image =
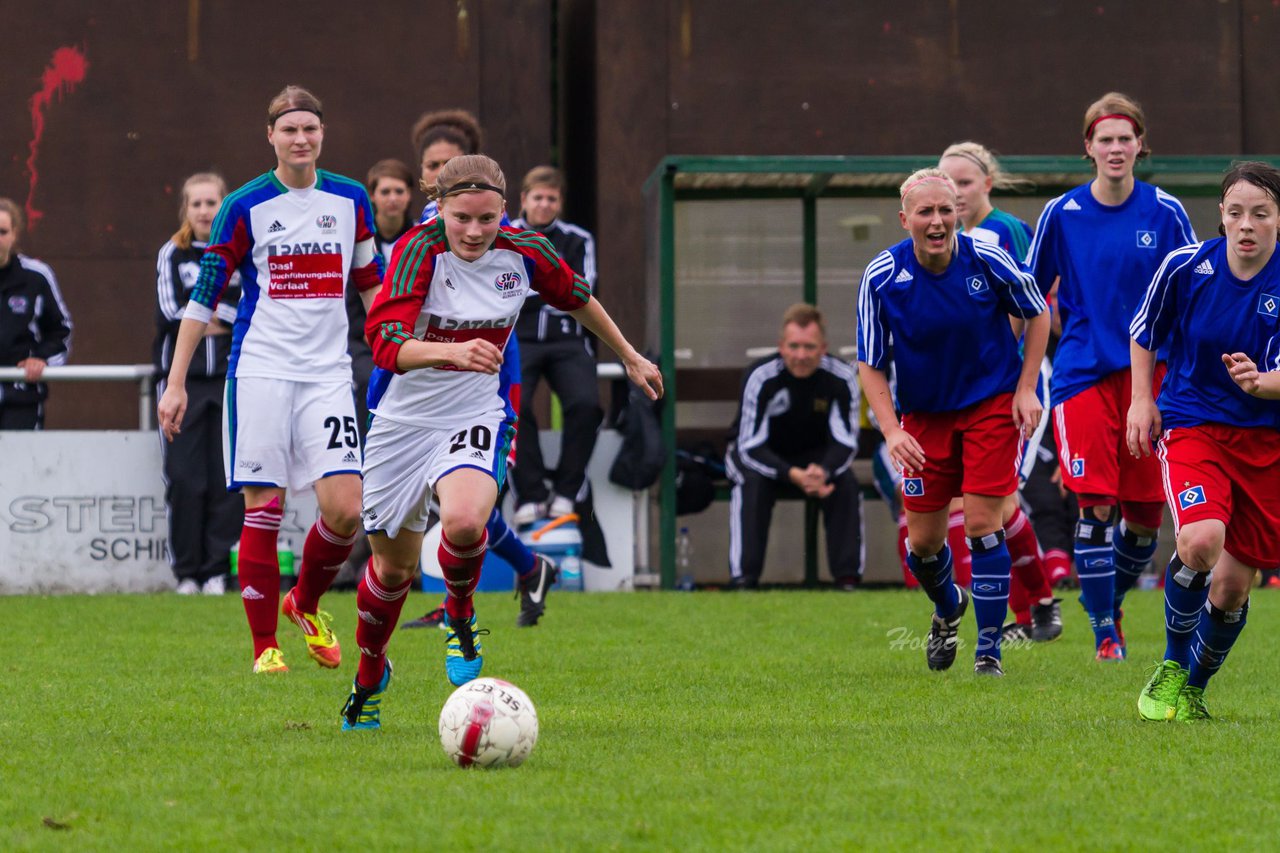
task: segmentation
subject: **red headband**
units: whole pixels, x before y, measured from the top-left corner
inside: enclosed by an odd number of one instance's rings
[[[933,181],[942,183],[955,192],[954,183],[948,178],[937,175],[927,175],[914,181],[907,185],[902,189],[900,197],[903,199],[916,187],[923,183]]]
[[[1142,132],[1136,120],[1128,115],[1118,114],[1107,114],[1099,117],[1092,122],[1088,127],[1085,133],[1085,140],[1091,140],[1096,125],[1105,120],[1112,119],[1121,119],[1130,123],[1134,130],[1137,136],[1141,136]]]

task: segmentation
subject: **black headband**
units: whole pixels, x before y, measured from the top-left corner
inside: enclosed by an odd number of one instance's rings
[[[289,108],[276,113],[271,119],[272,125],[281,117],[288,113],[302,111],[313,113],[323,121],[323,115],[321,110],[298,106]]]
[[[475,181],[464,181],[450,187],[441,194],[441,198],[460,192],[476,190],[479,191],[493,191],[501,196],[505,195],[504,190],[500,188],[486,183]]]
[[[977,156],[970,152],[961,150],[952,152],[947,156],[959,156],[967,159],[973,162],[981,170],[984,175],[989,175],[989,170],[986,164]]]

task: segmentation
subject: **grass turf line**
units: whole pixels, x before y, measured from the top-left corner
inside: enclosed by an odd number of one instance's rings
[[[1064,603],[1066,632],[1056,644],[1007,650],[1005,679],[976,679],[971,672],[973,621],[967,618],[957,665],[945,674],[927,672],[921,647],[930,608],[920,594],[890,591],[843,594],[800,592],[582,595],[554,592],[541,626],[516,630],[517,601],[500,594],[478,596],[487,674],[507,678],[527,690],[540,712],[541,740],[527,764],[515,771],[467,772],[451,766],[438,745],[436,715],[452,689],[444,679],[444,631],[397,632],[389,649],[397,667],[379,733],[341,733],[338,716],[356,666],[354,596],[326,596],[346,653],[339,672],[319,669],[308,659],[296,629],[282,619],[280,639],[292,671],[286,677],[252,677],[248,631],[235,596],[0,597],[0,645],[10,706],[0,718],[0,849],[338,849],[456,845],[542,849],[777,849],[873,847],[1033,846],[1101,849],[1272,843],[1280,827],[1266,784],[1280,756],[1274,729],[1276,693],[1252,687],[1273,684],[1276,664],[1267,647],[1278,617],[1267,592],[1256,596],[1247,630],[1207,694],[1215,722],[1195,727],[1139,722],[1134,705],[1148,665],[1164,651],[1161,594],[1135,591],[1125,605],[1131,661],[1098,665],[1083,614],[1073,602]],[[407,614],[433,602],[415,592]]]

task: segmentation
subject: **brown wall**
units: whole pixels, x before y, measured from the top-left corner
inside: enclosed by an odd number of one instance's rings
[[[1107,90],[1120,89],[1139,99],[1147,110],[1150,141],[1157,154],[1274,153],[1280,151],[1280,91],[1266,72],[1280,28],[1280,8],[1266,0],[1108,2],[1104,0],[900,0],[877,2],[825,0],[788,4],[758,0],[616,0],[597,9],[598,215],[601,291],[626,332],[635,334],[643,324],[645,227],[640,187],[665,154],[816,155],[922,154],[922,166],[951,142],[972,137],[1005,154],[1070,154],[1081,150],[1080,121],[1087,104]]]
[[[23,241],[22,250],[52,264],[76,323],[72,359],[76,364],[148,362],[154,325],[156,251],[176,227],[177,193],[186,174],[216,168],[235,187],[274,165],[265,137],[266,103],[286,82],[309,86],[324,102],[327,132],[321,166],[360,179],[377,159],[395,156],[413,163],[408,128],[421,111],[456,106],[475,111],[486,130],[488,148],[517,187],[521,173],[550,156],[552,130],[549,116],[552,0],[420,0],[391,3],[354,3],[331,0],[262,3],[138,0],[98,15],[77,2],[25,3],[5,13],[6,51],[0,71],[0,193],[25,203],[31,183],[26,161],[33,131],[29,100],[38,92],[54,51],[66,45],[80,49],[89,64],[83,82],[48,103],[36,166],[39,178],[33,203],[45,214]],[[76,384],[53,388],[48,426],[133,428],[137,421],[136,392],[127,384]]]
[[[0,191],[25,202],[30,178],[26,164],[32,129],[30,102],[57,47],[82,49],[89,64],[84,81],[46,106],[35,205],[45,213],[23,248],[53,263],[76,321],[75,363],[146,362],[152,333],[154,254],[175,225],[176,189],[189,172],[215,167],[236,186],[271,166],[263,125],[266,102],[287,81],[310,86],[326,103],[325,168],[357,177],[381,156],[410,158],[408,126],[424,110],[458,105],[477,112],[512,185],[533,164],[558,159],[570,176],[567,217],[597,230],[601,296],[629,336],[644,339],[645,216],[640,186],[666,154],[934,154],[955,139],[976,138],[1007,154],[1075,152],[1083,107],[1108,88],[1124,89],[1144,102],[1156,154],[1280,153],[1280,90],[1265,72],[1280,31],[1280,10],[1269,0],[1039,0],[814,0],[800,5],[750,0],[408,0],[375,3],[140,0],[99,14],[72,0],[22,1],[5,11],[6,53],[0,74]],[[131,427],[137,409],[129,386],[84,385],[54,389],[49,425]]]

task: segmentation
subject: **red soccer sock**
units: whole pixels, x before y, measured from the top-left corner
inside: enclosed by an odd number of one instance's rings
[[[968,588],[971,584],[971,554],[968,547],[964,526],[964,515],[962,509],[951,513],[949,517],[948,540],[953,556],[953,570],[955,582],[959,585]]]
[[[278,497],[266,505],[245,510],[238,560],[238,574],[242,600],[253,639],[255,660],[266,648],[277,647],[276,635],[278,622],[280,573],[277,551],[277,540],[283,514]]]
[[[442,532],[441,541],[438,551],[439,562],[446,582],[448,593],[445,603],[446,611],[452,618],[468,618],[473,615],[472,596],[478,583],[487,543],[487,534],[482,533],[481,538],[472,544],[462,545],[452,542]]]
[[[1012,574],[1015,581],[1014,586],[1022,586],[1030,600],[1035,601],[1052,598],[1052,593],[1045,570],[1040,548],[1029,520],[1020,508],[1015,510],[1006,526],[1006,542],[1012,561]]]
[[[1015,580],[1010,585],[1008,606],[1014,615],[1016,623],[1023,625],[1031,625],[1031,601],[1023,585]]]
[[[386,648],[390,638],[395,629],[409,590],[412,585],[412,579],[399,586],[393,587],[382,584],[375,575],[371,559],[357,588],[358,621],[356,631],[356,641],[360,651],[357,675],[357,681],[364,687],[376,687],[382,678],[386,657]]]
[[[1055,585],[1064,579],[1070,576],[1072,567],[1072,556],[1062,549],[1052,549],[1044,553],[1043,561],[1045,566],[1045,572],[1051,585]]]
[[[320,597],[328,590],[350,553],[359,532],[345,538],[332,531],[319,517],[308,533],[303,549],[297,584],[293,593],[295,606],[303,613],[314,614],[317,610]]]

